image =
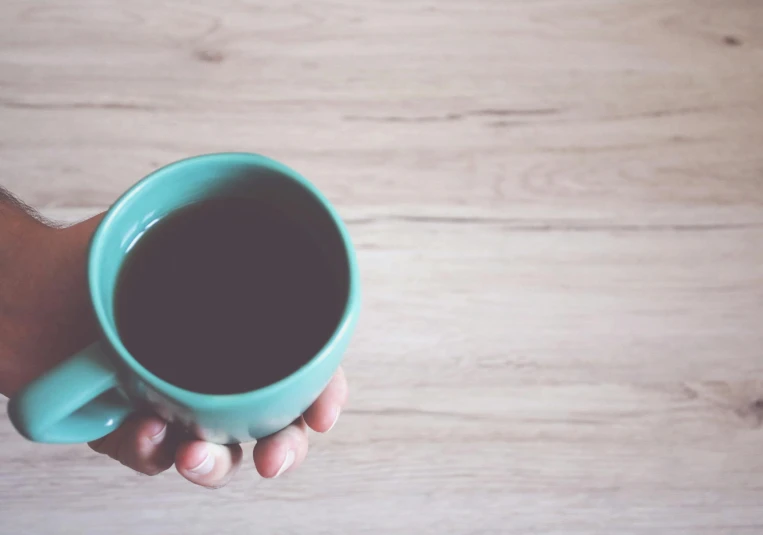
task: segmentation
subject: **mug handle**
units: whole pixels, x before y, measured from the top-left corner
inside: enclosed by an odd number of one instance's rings
[[[116,371],[113,365],[109,362],[103,342],[99,341],[87,347],[30,383],[10,400],[7,408],[10,419],[17,431],[26,438],[36,442],[57,443],[78,443],[96,440],[115,430],[134,409],[130,402],[116,389],[118,385]]]

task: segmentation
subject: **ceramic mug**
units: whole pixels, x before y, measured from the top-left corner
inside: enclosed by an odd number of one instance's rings
[[[101,339],[73,356],[31,383],[9,401],[8,410],[11,421],[22,435],[33,441],[55,443],[88,442],[102,437],[116,429],[131,412],[148,408],[198,438],[221,444],[243,442],[269,435],[287,426],[304,412],[325,388],[338,366],[356,323],[360,305],[358,272],[353,248],[347,230],[335,210],[318,190],[298,173],[275,161],[260,155],[241,153],[223,153],[198,156],[174,163],[155,171],[127,191],[107,212],[91,241],[88,262],[88,284],[93,307],[101,332]],[[293,204],[336,260],[347,289],[344,311],[329,340],[304,366],[273,384],[244,393],[212,395],[186,390],[159,378],[138,362],[126,349],[119,337],[114,316],[114,297],[119,272],[129,250],[152,223],[190,204],[211,198],[237,196],[252,197],[270,195],[280,202]]]

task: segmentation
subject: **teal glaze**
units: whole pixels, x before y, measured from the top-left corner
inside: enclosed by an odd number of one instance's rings
[[[88,265],[88,281],[93,306],[104,337],[31,383],[8,403],[8,412],[12,423],[22,435],[33,441],[59,443],[87,442],[104,436],[114,429],[132,412],[141,408],[150,408],[167,420],[181,426],[198,438],[221,444],[243,442],[269,435],[287,426],[308,408],[328,383],[340,362],[358,318],[360,303],[359,278],[355,255],[348,232],[337,213],[324,196],[305,178],[282,164],[260,155],[241,153],[223,153],[198,156],[173,163],[154,172],[133,186],[110,208],[91,241]],[[113,306],[113,296],[120,267],[130,248],[150,226],[169,213],[189,204],[215,196],[255,196],[263,192],[297,203],[316,217],[315,233],[322,239],[336,244],[337,260],[348,275],[348,296],[344,313],[330,340],[307,364],[289,376],[264,388],[240,394],[212,395],[189,391],[170,384],[151,373],[130,355],[117,334]]]

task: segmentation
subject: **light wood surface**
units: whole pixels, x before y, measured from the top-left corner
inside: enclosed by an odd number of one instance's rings
[[[322,0],[310,2],[12,1],[0,2],[0,182],[50,216],[72,221],[106,208],[130,184],[162,164],[204,151],[243,150],[265,153],[299,169],[323,189],[347,220],[358,249],[364,287],[364,310],[346,365],[352,388],[351,405],[330,436],[316,436],[303,468],[276,481],[260,480],[249,462],[227,488],[212,492],[192,487],[173,471],[152,478],[139,476],[83,447],[34,445],[16,436],[3,412],[0,423],[0,534],[418,533],[657,534],[763,534],[763,2],[756,0]]]

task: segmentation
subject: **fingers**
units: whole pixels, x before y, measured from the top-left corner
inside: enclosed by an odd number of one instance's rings
[[[126,466],[134,470],[147,475],[155,475],[172,466],[174,446],[168,438],[167,433],[167,425],[160,417],[153,416],[137,416],[129,419],[115,431],[103,438],[88,444],[95,451],[109,456]]]
[[[191,482],[207,488],[214,489],[222,487],[230,481],[240,465],[242,457],[242,448],[238,445],[225,446],[198,441],[183,442],[178,448],[175,457],[176,468],[181,475]]]
[[[232,478],[241,463],[242,453],[240,446],[221,446],[198,441],[184,442],[178,446],[168,435],[168,428],[165,422],[156,416],[142,416],[128,419],[120,428],[103,438],[88,444],[96,452],[108,455],[131,469],[149,475],[155,475],[167,469],[175,462],[178,472],[190,481],[208,488],[218,488],[223,486]]]
[[[255,465],[261,476],[268,478],[276,478],[288,470],[295,468],[303,461],[307,454],[308,446],[307,428],[303,419],[299,417],[297,421],[280,431],[257,442],[254,448],[253,455]]]
[[[129,418],[120,428],[103,438],[88,444],[97,453],[106,454],[132,469],[148,475],[155,475],[169,468],[174,462],[179,473],[193,483],[209,488],[219,488],[228,483],[240,466],[242,455],[241,447],[237,445],[223,446],[197,441],[184,442],[175,449],[177,439],[170,439],[166,422],[154,415]],[[307,425],[319,432],[327,432],[335,425],[348,396],[348,385],[343,371],[340,367],[324,391],[303,416],[286,428],[257,442],[253,454],[256,468],[263,477],[274,478],[300,465],[306,456],[308,448]]]
[[[346,403],[348,395],[348,388],[346,379],[343,370],[339,368],[324,391],[308,410],[304,413],[304,418],[307,424],[314,430],[320,432],[327,432],[335,425],[337,421],[342,408]]]

